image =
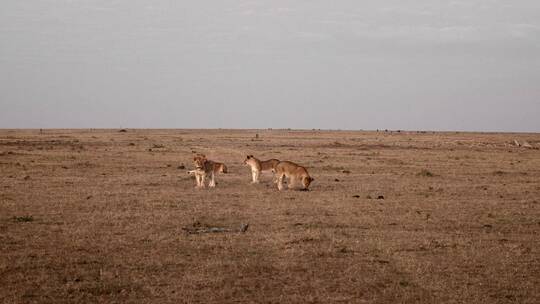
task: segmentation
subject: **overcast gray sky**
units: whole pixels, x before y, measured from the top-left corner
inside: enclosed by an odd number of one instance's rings
[[[0,128],[42,128],[53,127],[76,128],[104,127],[153,128],[291,128],[449,130],[508,131],[540,131],[540,0],[443,0],[327,1],[307,0],[231,1],[37,0],[1,0],[0,8]]]

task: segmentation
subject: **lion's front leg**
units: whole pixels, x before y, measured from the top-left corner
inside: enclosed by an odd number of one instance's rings
[[[197,183],[197,187],[202,188],[200,187],[204,187],[204,179],[202,174],[198,173],[196,176]]]
[[[259,172],[255,170],[253,170],[252,173],[252,183],[259,183]]]
[[[196,171],[198,170],[191,170],[186,172],[189,173],[187,174],[194,175],[196,183],[196,187],[200,187],[201,183],[200,182],[201,178],[199,172]]]
[[[190,173],[194,175],[196,183],[196,187],[200,187],[200,180],[199,175],[194,172],[195,171],[190,171]]]
[[[200,175],[200,187],[205,188],[206,186],[206,174],[204,173]]]
[[[283,190],[284,186],[283,187],[283,182],[284,174],[280,174],[277,181],[278,190],[280,191]]]

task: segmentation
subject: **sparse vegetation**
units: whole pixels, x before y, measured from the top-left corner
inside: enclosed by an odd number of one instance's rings
[[[435,176],[432,172],[426,169],[422,169],[417,175],[427,177],[431,177]]]
[[[512,153],[502,144],[514,139],[532,142],[531,134],[428,133],[324,132],[276,130],[259,131],[264,141],[252,142],[254,131],[228,130],[131,130],[121,135],[116,130],[95,130],[90,133],[76,130],[13,131],[0,130],[0,182],[0,303],[164,303],[396,303],[540,303],[539,279],[540,189],[540,160],[537,149],[515,149]],[[247,153],[290,160],[306,165],[315,179],[308,192],[288,191],[278,193],[270,175],[262,176],[260,184],[251,185],[251,171],[241,163]],[[230,173],[222,176],[216,189],[196,190],[194,181],[184,170],[192,170],[193,149],[228,165]],[[71,148],[84,143],[85,150]],[[330,143],[344,141],[339,147]]]
[[[27,215],[23,216],[15,216],[11,219],[16,222],[30,222],[34,221],[34,220],[33,216]]]

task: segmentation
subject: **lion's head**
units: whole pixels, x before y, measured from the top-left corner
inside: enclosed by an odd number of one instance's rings
[[[243,163],[246,165],[250,165],[249,164],[254,161],[254,156],[252,155],[247,155],[246,158]]]
[[[195,167],[198,169],[203,169],[206,161],[208,161],[207,160],[205,155],[199,154],[201,155],[196,155],[193,159]]]
[[[306,176],[302,178],[302,183],[305,189],[308,189],[309,186],[314,180],[315,179],[309,176]]]

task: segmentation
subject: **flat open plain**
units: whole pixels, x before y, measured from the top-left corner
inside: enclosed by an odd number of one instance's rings
[[[540,134],[450,133],[255,130],[126,130],[0,130],[0,303],[233,303],[540,303],[540,150],[510,145],[514,138],[540,148]],[[250,170],[242,164],[246,154],[293,161],[306,166],[315,179],[309,192],[293,191],[278,192],[269,174],[263,175],[261,184],[250,185]],[[227,163],[230,173],[218,176],[216,189],[194,189],[195,180],[185,173],[192,166],[192,151],[206,154],[210,159]],[[181,228],[203,229],[210,227],[235,229],[249,222],[247,232],[189,234]]]

